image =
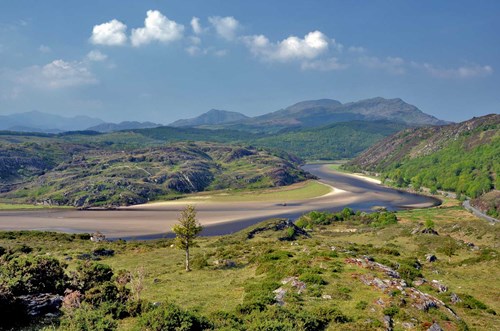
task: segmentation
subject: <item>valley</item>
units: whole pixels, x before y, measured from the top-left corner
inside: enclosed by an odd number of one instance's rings
[[[201,235],[222,235],[229,234],[264,220],[277,217],[295,219],[312,210],[338,212],[347,206],[354,209],[369,212],[381,207],[391,211],[412,208],[424,208],[441,204],[438,199],[404,192],[381,186],[367,180],[352,175],[329,170],[328,163],[320,165],[305,165],[304,170],[320,178],[318,182],[334,188],[331,192],[319,190],[320,196],[298,199],[289,193],[274,198],[268,197],[263,199],[247,197],[247,201],[211,201],[203,198],[203,194],[168,202],[159,202],[118,208],[114,210],[60,210],[56,209],[25,211],[0,211],[0,230],[31,230],[58,231],[73,233],[89,232],[90,233],[98,231],[110,238],[135,239],[149,239],[166,237],[171,228],[176,222],[180,212],[186,205],[191,204],[197,207],[201,223],[205,228]]]

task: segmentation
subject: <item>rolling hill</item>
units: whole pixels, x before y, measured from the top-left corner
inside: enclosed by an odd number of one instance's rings
[[[382,173],[382,176],[388,179],[397,186],[411,186],[415,188],[426,187],[436,190],[452,191],[475,198],[494,189],[500,187],[500,134],[500,115],[492,114],[459,123],[449,125],[406,129],[377,143],[352,161],[346,167],[351,169]]]
[[[41,203],[52,205],[67,205],[84,208],[88,207],[128,205],[142,203],[159,198],[175,197],[181,194],[207,190],[222,189],[264,188],[287,185],[310,178],[309,174],[300,169],[301,160],[282,152],[278,154],[262,149],[232,145],[233,146],[211,143],[179,143],[150,148],[119,151],[96,145],[69,143],[60,138],[47,138],[37,137],[37,142],[22,140],[18,142],[12,140],[2,142],[0,181],[0,198],[18,202]]]

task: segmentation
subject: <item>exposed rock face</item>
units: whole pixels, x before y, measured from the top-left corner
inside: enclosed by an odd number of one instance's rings
[[[438,323],[434,323],[427,331],[443,331],[443,330]]]
[[[427,311],[432,308],[443,308],[452,316],[457,319],[460,319],[451,308],[448,307],[444,302],[437,298],[421,291],[413,287],[408,286],[405,281],[400,279],[399,274],[394,274],[392,269],[379,263],[369,261],[365,259],[351,258],[347,258],[344,262],[372,270],[384,272],[391,279],[381,279],[369,274],[354,274],[353,277],[358,279],[365,284],[369,286],[373,286],[386,293],[396,290],[400,291],[404,298],[410,302],[416,308],[423,311]]]
[[[447,291],[448,289],[448,287],[442,283],[436,280],[432,280],[431,282],[431,286],[436,289],[441,293],[443,293]]]
[[[437,257],[433,254],[426,254],[426,261],[429,262],[435,262],[437,261]]]
[[[296,226],[291,220],[285,220],[281,219],[281,220],[272,221],[264,227],[255,228],[247,233],[247,239],[252,239],[256,234],[267,231],[282,231],[291,228],[294,230],[294,234],[297,236],[311,237],[306,231],[301,228]],[[286,240],[283,237],[282,240]]]
[[[62,296],[48,293],[43,293],[41,294],[36,294],[20,296],[18,297],[26,308],[27,314],[32,317],[36,317],[45,315],[50,313],[55,314],[59,313],[59,308],[61,307],[63,298]]]

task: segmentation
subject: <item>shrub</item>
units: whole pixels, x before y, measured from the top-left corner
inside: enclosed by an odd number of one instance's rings
[[[366,301],[360,301],[356,304],[355,308],[359,310],[365,310],[367,308],[368,304]]]
[[[162,331],[170,331],[199,330],[210,329],[211,325],[206,318],[197,315],[190,311],[184,310],[173,304],[167,303],[166,305],[154,308],[142,314],[137,322],[141,330]]]
[[[299,277],[300,280],[309,284],[326,285],[327,283],[319,274],[307,273],[305,273]]]
[[[198,253],[194,255],[191,262],[191,266],[195,269],[202,269],[208,266],[209,266],[208,261],[208,260],[205,254],[202,254]]]
[[[399,313],[399,308],[396,306],[391,305],[390,307],[386,307],[383,311],[384,315],[387,315],[393,317],[397,314]]]
[[[18,295],[38,293],[63,293],[67,282],[67,277],[64,270],[65,266],[56,259],[51,257],[42,257],[22,256],[13,259],[6,263],[0,270],[0,274],[6,285],[10,289],[14,295]]]
[[[98,286],[102,283],[107,282],[111,280],[113,276],[113,272],[110,266],[98,263],[96,263],[87,261],[78,265],[76,273],[73,280],[73,286],[80,290],[84,292],[94,287]]]
[[[117,322],[113,320],[112,316],[107,313],[104,308],[96,308],[86,304],[82,304],[80,308],[65,310],[64,314],[60,321],[60,330],[67,331],[112,331],[117,329]]]

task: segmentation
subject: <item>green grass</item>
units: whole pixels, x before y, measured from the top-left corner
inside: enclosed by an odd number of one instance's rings
[[[289,186],[270,189],[246,190],[236,191],[210,192],[186,196],[185,201],[199,201],[226,202],[265,201],[284,202],[288,201],[308,199],[324,195],[331,192],[331,188],[317,181],[310,181],[294,184]]]
[[[0,203],[0,210],[18,210],[39,209],[59,209],[61,208],[70,209],[73,207],[67,206],[51,206],[43,205],[23,204],[2,203]]]
[[[172,240],[140,242],[127,242],[93,243],[62,234],[26,233],[0,233],[0,246],[11,250],[24,244],[33,248],[33,252],[42,255],[50,254],[60,259],[71,257],[68,270],[73,270],[78,262],[74,257],[99,247],[111,248],[117,252],[114,257],[103,258],[101,262],[112,266],[115,271],[125,269],[133,272],[142,266],[145,271],[143,298],[155,302],[171,301],[185,308],[194,309],[205,315],[222,310],[234,313],[237,305],[265,296],[273,296],[272,290],[278,286],[290,287],[279,282],[287,276],[303,277],[308,286],[301,295],[291,291],[285,296],[286,308],[309,312],[315,309],[335,306],[351,320],[345,324],[331,323],[327,330],[343,330],[376,329],[381,327],[385,309],[393,305],[399,307],[394,316],[396,330],[402,323],[416,319],[416,330],[427,329],[432,321],[437,321],[442,327],[450,323],[449,329],[460,330],[453,319],[447,320],[446,310],[440,309],[423,312],[400,300],[401,294],[381,291],[358,280],[360,275],[370,275],[385,279],[386,274],[346,263],[348,257],[369,255],[382,264],[395,266],[411,259],[418,258],[422,265],[421,273],[429,282],[435,278],[450,287],[447,293],[439,294],[427,285],[422,290],[447,302],[449,294],[470,295],[498,314],[500,310],[498,299],[500,284],[500,267],[498,249],[500,230],[495,226],[480,220],[459,207],[460,202],[450,199],[443,207],[398,212],[399,223],[378,228],[346,222],[317,227],[311,233],[311,238],[301,238],[293,242],[277,240],[281,235],[272,231],[256,234],[253,239],[246,239],[248,229],[230,236],[201,238],[197,240],[198,246],[192,250],[193,261],[203,257],[207,263],[204,267],[195,266],[190,274],[183,271],[183,252],[171,246]],[[494,330],[499,324],[499,317],[484,309],[449,305],[471,329]],[[433,220],[438,236],[411,233],[414,228],[423,226],[427,219]],[[450,259],[441,252],[440,248],[450,236],[460,248]],[[230,259],[236,263],[236,267],[228,268],[218,267],[214,262],[223,259]],[[426,253],[435,253],[439,261],[432,263],[424,262]],[[121,326],[132,329],[134,319],[126,319]],[[463,242],[473,242],[480,250],[471,250]],[[376,304],[380,298],[386,305]]]

